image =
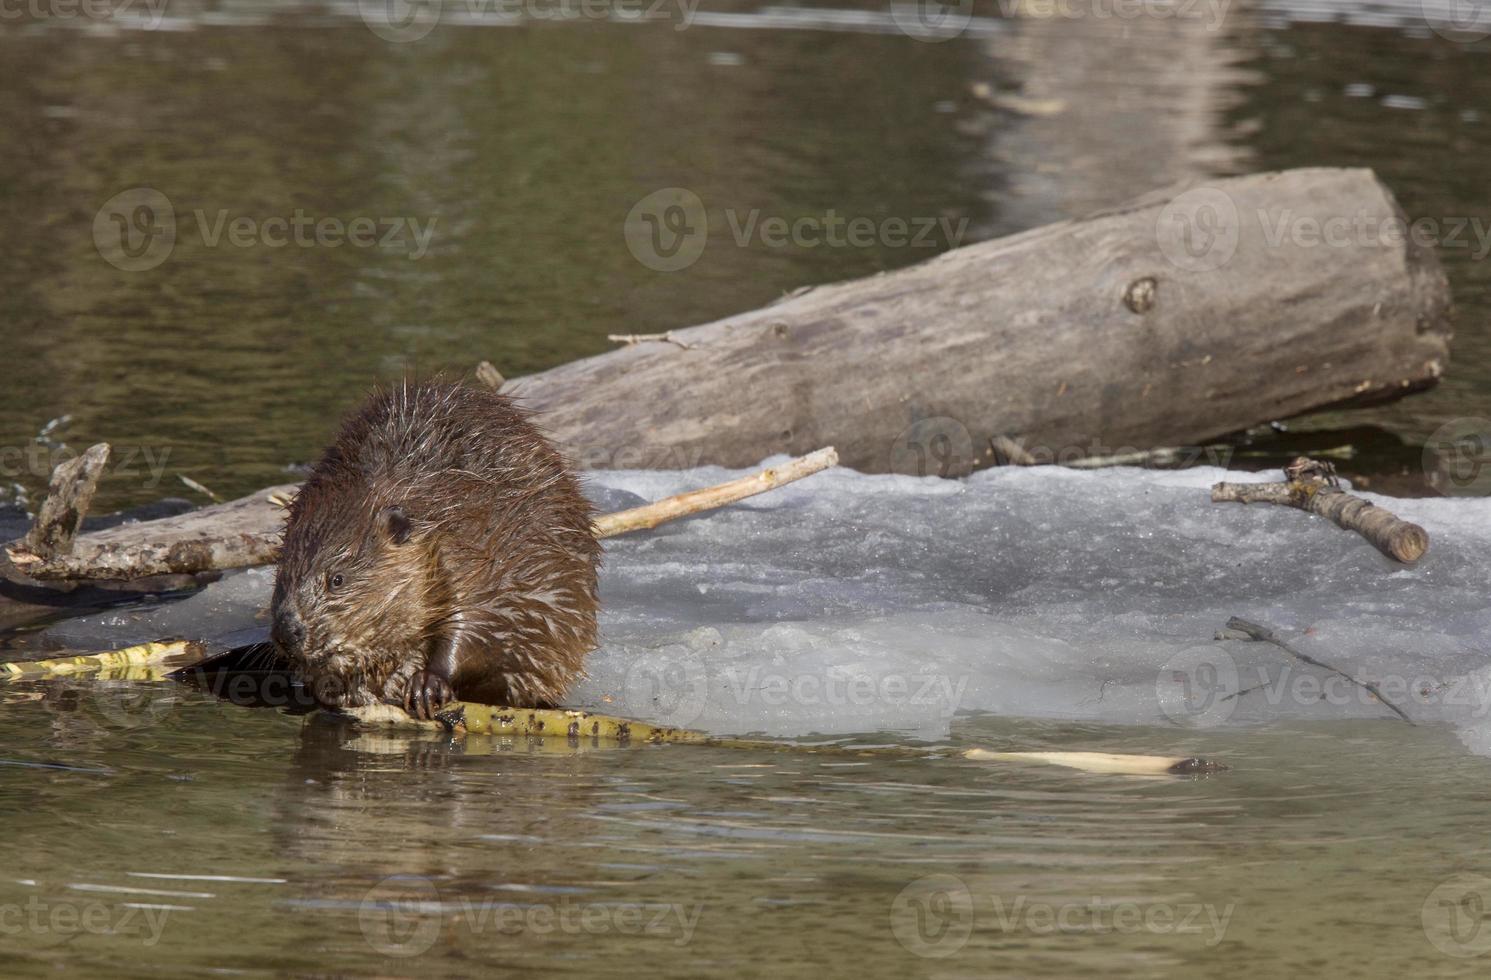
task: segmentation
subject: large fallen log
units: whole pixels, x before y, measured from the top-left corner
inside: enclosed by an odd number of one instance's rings
[[[746,467],[774,453],[797,454],[832,443],[846,466],[865,471],[961,473],[993,461],[989,440],[1003,435],[1058,461],[1163,446],[1195,445],[1250,426],[1326,407],[1391,399],[1436,382],[1448,358],[1448,287],[1432,249],[1396,236],[1405,219],[1390,193],[1368,169],[1306,169],[1230,179],[1152,194],[1121,208],[958,249],[924,263],[877,277],[806,290],[772,306],[582,360],[504,385],[541,413],[545,427],[584,467],[678,467],[703,463]]]
[[[269,488],[244,498],[161,520],[124,524],[72,539],[64,552],[41,554],[30,543],[30,536],[5,547],[2,552],[10,567],[34,581],[127,580],[271,564],[277,560],[286,508],[297,489],[294,484]],[[839,457],[831,446],[750,475],[621,511],[598,515],[594,521],[595,536],[605,539],[721,507],[781,487],[836,465]],[[92,468],[85,479],[70,462],[58,467],[66,501],[91,496],[101,468]],[[107,444],[90,448],[87,458],[108,458]],[[50,496],[42,512],[65,510],[69,505],[56,503]]]
[[[1258,423],[1320,408],[1392,398],[1436,382],[1448,358],[1448,288],[1432,249],[1393,234],[1405,221],[1388,190],[1367,170],[1310,169],[1232,179],[1154,194],[1121,208],[956,250],[920,265],[868,279],[807,290],[763,310],[646,340],[502,386],[542,413],[543,424],[582,467],[675,467],[709,463],[740,466],[834,442],[844,463],[857,469],[959,475],[994,459],[994,447],[1017,445],[1031,461],[1072,459],[1199,442]],[[81,535],[64,554],[45,555],[16,542],[4,552],[27,582],[183,574],[272,561],[288,486],[162,522]]]

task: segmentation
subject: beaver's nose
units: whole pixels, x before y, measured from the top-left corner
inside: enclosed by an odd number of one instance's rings
[[[293,609],[286,605],[281,607],[276,611],[271,631],[272,640],[283,650],[290,651],[298,649],[304,642],[306,633],[305,626]]]

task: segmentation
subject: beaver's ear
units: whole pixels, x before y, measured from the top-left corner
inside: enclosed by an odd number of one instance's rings
[[[402,506],[392,505],[381,509],[378,514],[378,526],[385,539],[394,544],[403,544],[408,541],[412,531],[412,523],[407,513]]]

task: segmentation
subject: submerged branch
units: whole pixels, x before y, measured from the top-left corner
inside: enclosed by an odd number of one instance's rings
[[[1228,629],[1243,633],[1253,640],[1272,644],[1304,663],[1332,672],[1366,691],[1396,714],[1405,722],[1411,725],[1415,724],[1403,710],[1381,692],[1377,685],[1358,679],[1334,666],[1295,649],[1270,629],[1262,625],[1234,616],[1229,619],[1226,625]]]

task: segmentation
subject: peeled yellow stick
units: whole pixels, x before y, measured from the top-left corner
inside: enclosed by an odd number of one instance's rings
[[[1002,752],[975,748],[964,752],[962,757],[976,761],[1010,761],[1049,764],[1082,770],[1087,772],[1143,775],[1179,775],[1213,772],[1227,768],[1220,764],[1193,757],[1164,756],[1073,751],[1026,751]]]
[[[201,644],[183,640],[152,642],[108,652],[39,661],[0,663],[0,681],[42,679],[60,676],[101,671],[116,671],[161,665],[176,657],[201,656],[204,650]]]
[[[732,481],[679,494],[635,508],[599,516],[594,523],[597,538],[606,538],[634,531],[652,528],[668,521],[699,512],[716,509],[745,498],[772,490],[836,465],[839,459],[834,447],[828,447]]]
[[[380,704],[348,709],[344,712],[365,725],[435,729],[484,735],[544,737],[597,738],[624,743],[631,742],[650,744],[685,742],[719,742],[700,732],[679,728],[659,727],[640,722],[578,710],[513,708],[452,701],[440,710],[435,721],[415,719],[398,706]]]
[[[397,706],[378,705],[349,709],[345,713],[364,725],[380,727],[413,727],[470,734],[523,737],[565,737],[571,739],[598,739],[621,744],[695,743],[724,747],[809,751],[839,751],[861,755],[913,755],[925,758],[946,757],[945,751],[904,747],[804,746],[753,739],[720,738],[684,728],[662,728],[635,721],[582,711],[510,708],[453,701],[440,712],[435,720],[416,720]],[[959,757],[974,761],[1000,761],[1050,764],[1096,773],[1143,775],[1183,775],[1209,773],[1227,769],[1224,765],[1201,759],[1173,756],[1052,751],[1026,752],[999,752],[974,748],[957,753]]]

